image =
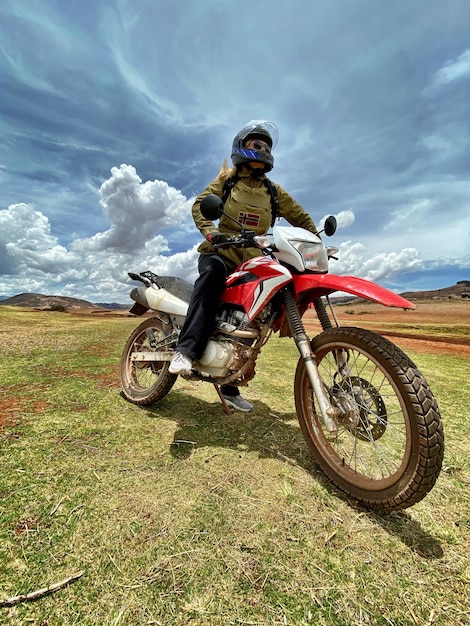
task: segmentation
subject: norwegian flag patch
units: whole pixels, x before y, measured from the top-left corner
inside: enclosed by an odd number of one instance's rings
[[[240,211],[238,215],[238,223],[244,226],[257,227],[260,222],[260,216],[255,213],[244,212]]]

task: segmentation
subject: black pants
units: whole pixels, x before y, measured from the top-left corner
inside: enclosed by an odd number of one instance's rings
[[[177,350],[190,359],[197,360],[201,357],[214,326],[215,319],[220,297],[224,289],[226,279],[229,269],[221,256],[217,254],[201,254],[198,263],[199,276],[196,281],[185,321],[177,345]],[[238,387],[224,384],[221,388],[222,393],[229,396],[239,395]]]

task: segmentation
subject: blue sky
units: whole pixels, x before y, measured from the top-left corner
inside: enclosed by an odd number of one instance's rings
[[[364,276],[397,291],[441,288],[470,277],[470,9],[469,0],[393,0],[261,0],[242,6],[228,0],[1,0],[0,13],[0,296],[29,292],[74,296],[96,301],[127,301],[130,288],[127,271],[151,270],[195,279],[199,236],[189,212],[194,198],[216,175],[238,130],[250,119],[273,119],[281,132],[271,176],[302,204],[318,224],[330,213],[337,215],[340,227],[329,243],[340,247],[340,260],[331,265],[331,272]]]

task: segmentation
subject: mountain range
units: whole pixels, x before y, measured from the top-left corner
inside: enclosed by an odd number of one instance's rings
[[[122,309],[130,308],[131,304],[107,303],[92,303],[88,301],[76,298],[54,295],[47,295],[32,293],[25,293],[3,299],[0,296],[0,305],[14,306],[44,310],[60,310],[73,311],[86,309],[87,310],[98,311]]]
[[[101,311],[122,309],[126,309],[130,308],[131,303],[126,304],[112,303],[92,303],[88,301],[80,299],[55,295],[46,295],[31,293],[25,293],[10,297],[4,298],[0,295],[0,305],[14,306],[37,309],[38,310],[54,310],[71,311],[83,309],[95,311]],[[405,292],[399,295],[401,295],[409,300],[418,300],[462,298],[470,298],[470,281],[464,280],[456,283],[455,285],[440,289],[434,290]],[[340,301],[345,302],[355,298],[347,296],[339,298]]]

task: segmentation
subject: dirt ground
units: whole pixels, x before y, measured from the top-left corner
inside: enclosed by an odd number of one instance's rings
[[[335,306],[335,313],[341,325],[357,326],[373,330],[389,338],[405,351],[410,349],[423,352],[434,353],[439,352],[458,355],[470,359],[470,300],[456,300],[442,301],[415,301],[416,308],[412,310],[403,310],[367,302],[344,304]],[[317,327],[316,317],[314,311],[305,313],[304,319],[307,329]],[[459,327],[460,333],[455,333],[455,327]]]
[[[427,353],[443,353],[459,355],[470,360],[470,301],[459,298],[454,298],[447,300],[415,300],[416,309],[404,310],[363,301],[354,302],[334,306],[335,313],[341,325],[356,326],[376,331],[390,339],[405,351],[410,349]],[[314,311],[307,311],[303,318],[306,328],[310,335],[321,330]],[[127,309],[122,311],[86,312],[94,316],[99,315],[110,317],[127,315]],[[459,326],[459,333],[454,329]]]
[[[387,337],[406,352],[411,351],[433,354],[439,353],[457,355],[470,361],[470,301],[453,299],[448,301],[416,301],[416,309],[405,311],[368,302],[354,302],[335,306],[335,313],[340,325],[355,326],[370,329]],[[19,397],[0,399],[0,433],[7,424],[13,426],[23,408],[22,401]],[[311,336],[321,330],[314,311],[308,310],[303,317],[307,332]],[[127,311],[99,312],[83,310],[77,314],[87,316],[120,317],[127,315]],[[34,409],[40,410],[39,402]]]

